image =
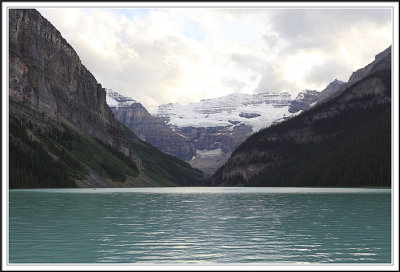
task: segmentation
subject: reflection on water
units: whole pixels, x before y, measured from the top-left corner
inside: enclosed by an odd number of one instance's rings
[[[140,189],[78,189],[10,190],[9,249],[11,263],[88,263],[101,262],[134,263],[275,263],[355,263],[371,262],[376,263],[391,263],[390,204],[391,199],[390,190],[346,189],[323,189],[311,190],[295,188],[286,191],[282,188],[146,188]]]

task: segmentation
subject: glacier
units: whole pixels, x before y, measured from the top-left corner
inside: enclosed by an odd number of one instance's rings
[[[187,127],[229,127],[229,130],[233,130],[237,126],[244,125],[251,126],[253,133],[271,124],[275,121],[282,118],[291,116],[293,114],[288,111],[292,100],[291,95],[287,92],[281,93],[268,93],[248,94],[236,93],[221,97],[212,99],[205,99],[184,105],[176,103],[172,103],[160,105],[154,115],[163,119],[170,125],[178,128]],[[251,118],[247,117],[253,115],[256,117]]]

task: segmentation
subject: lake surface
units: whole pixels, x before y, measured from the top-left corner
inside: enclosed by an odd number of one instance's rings
[[[94,189],[51,189],[9,190],[9,263],[101,263],[180,264],[276,264],[321,263],[391,263],[391,189],[251,188],[224,187],[214,188],[180,187],[176,188]]]

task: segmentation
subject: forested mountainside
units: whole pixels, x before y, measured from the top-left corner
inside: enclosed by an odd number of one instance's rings
[[[353,73],[348,83],[342,85],[337,93],[297,116],[278,124],[269,127],[251,136],[234,151],[226,164],[217,171],[212,180],[212,185],[284,186],[391,186],[391,46],[377,56],[374,61],[365,67]]]
[[[117,120],[106,103],[106,92],[81,62],[77,54],[53,25],[33,9],[9,9],[9,142],[10,188],[59,187],[115,187],[180,185],[197,184],[202,181],[203,174],[184,162],[163,153],[139,139]]]

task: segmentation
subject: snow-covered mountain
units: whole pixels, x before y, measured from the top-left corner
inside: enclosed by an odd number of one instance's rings
[[[166,104],[159,106],[155,116],[162,118],[170,125],[177,128],[188,127],[229,127],[230,131],[237,127],[243,125],[250,126],[253,132],[257,131],[269,125],[276,120],[292,115],[288,110],[292,100],[291,95],[286,92],[282,93],[267,93],[249,94],[235,93],[222,97],[211,99],[206,99],[185,105],[174,103]]]
[[[272,124],[280,122],[302,112],[302,110],[310,108],[310,104],[316,101],[315,97],[319,92],[308,90],[304,90],[296,99],[292,99],[291,95],[287,92],[277,93],[268,93],[248,94],[236,93],[225,96],[212,99],[206,99],[185,105],[174,103],[166,104],[159,106],[155,116],[164,120],[174,131],[183,136],[191,142],[196,151],[196,155],[188,162],[194,167],[201,169],[206,173],[211,174],[226,161],[232,151],[250,135]],[[301,107],[293,105],[296,101]],[[309,99],[312,95],[313,99]]]
[[[176,156],[188,162],[194,167],[201,169],[207,174],[211,174],[228,159],[232,151],[252,134],[273,124],[281,122],[310,108],[317,102],[320,92],[307,89],[299,93],[294,100],[288,92],[248,94],[236,93],[221,97],[210,99],[206,99],[184,105],[176,103],[161,104],[151,116],[140,103],[131,98],[123,96],[112,90],[107,90],[107,103],[113,111],[118,120],[125,124],[140,137],[163,151]]]

